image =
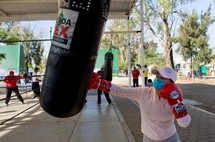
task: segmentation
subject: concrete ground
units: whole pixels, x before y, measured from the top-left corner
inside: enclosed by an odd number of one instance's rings
[[[181,128],[176,124],[178,131],[180,137],[183,142],[215,142],[215,112],[214,108],[215,104],[215,79],[207,78],[200,79],[196,78],[193,80],[190,78],[179,78],[176,83],[181,89],[184,95],[185,101],[187,105],[187,108],[192,117],[192,121],[190,127],[185,129]],[[140,114],[138,105],[134,102],[127,99],[122,98],[113,96],[114,100],[120,111],[128,126],[136,141],[137,142],[142,142],[142,138],[143,136],[140,130]],[[114,81],[119,84],[123,86],[128,86],[128,82],[124,81],[129,79],[122,77]],[[140,82],[141,84],[141,79]]]
[[[100,106],[97,106],[96,101],[96,92],[88,92],[90,93],[87,98],[88,101],[82,113],[78,114],[77,116],[66,119],[53,118],[43,111],[39,105],[37,99],[32,99],[33,96],[26,93],[23,94],[26,104],[22,105],[17,99],[16,97],[12,98],[9,107],[6,107],[3,100],[0,101],[0,142],[15,142],[19,141],[26,142],[32,141],[39,142],[94,142],[94,141],[111,142],[119,141],[126,142],[142,142],[142,138],[143,136],[140,130],[140,117],[139,108],[136,103],[129,100],[117,97],[111,97],[113,100],[113,105],[108,105],[103,94],[102,97],[102,102]],[[179,128],[177,124],[176,124],[180,138],[184,142],[215,142],[215,115],[214,111],[215,93],[215,80],[207,78],[190,80],[192,79],[182,78],[175,83],[182,89],[187,106],[187,108],[192,118],[191,125],[187,128]],[[119,77],[113,79],[113,83],[124,86],[128,86],[128,77]]]

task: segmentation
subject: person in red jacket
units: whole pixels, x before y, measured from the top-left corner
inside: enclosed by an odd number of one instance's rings
[[[138,69],[135,68],[137,67],[133,67],[132,73],[133,81],[133,87],[139,87],[139,81],[138,80],[140,73]]]
[[[21,79],[23,77],[19,76],[14,76],[14,72],[12,71],[10,71],[8,76],[5,77],[3,81],[6,85],[6,99],[5,103],[7,106],[9,102],[11,97],[12,92],[13,90],[20,102],[21,101],[23,105],[24,103],[24,101],[22,97],[19,92],[18,86],[17,85],[17,81]]]
[[[101,96],[102,92],[105,94],[105,97],[108,103],[111,104],[112,104],[112,101],[109,96],[109,93],[107,93],[100,90],[97,90],[97,96],[98,94],[97,103],[99,106],[101,103]],[[97,73],[101,79],[104,79],[105,76],[104,71],[104,66],[101,67],[101,68]]]

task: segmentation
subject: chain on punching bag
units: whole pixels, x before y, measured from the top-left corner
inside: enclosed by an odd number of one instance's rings
[[[40,104],[43,109],[48,113],[53,116],[62,118],[67,117],[73,116],[80,112],[84,105],[87,92],[88,84],[95,65],[100,40],[103,32],[103,28],[108,16],[109,12],[110,0],[65,0],[61,2],[61,6],[60,6],[56,23],[52,42],[47,62],[45,74],[41,91],[40,100]]]
[[[113,55],[109,50],[105,55],[104,74],[105,79],[109,81],[112,81],[112,77],[113,67]]]

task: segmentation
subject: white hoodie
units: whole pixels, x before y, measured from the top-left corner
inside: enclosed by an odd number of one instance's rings
[[[143,134],[152,139],[157,141],[164,140],[170,137],[176,133],[176,130],[174,122],[174,115],[172,112],[171,107],[168,103],[166,99],[161,98],[155,93],[155,89],[152,87],[145,87],[133,88],[123,87],[112,84],[111,88],[110,89],[110,94],[130,99],[136,101],[139,105],[140,110],[141,114],[141,130]],[[184,127],[188,127],[191,121],[191,118],[189,114],[182,118],[177,120],[179,126]]]

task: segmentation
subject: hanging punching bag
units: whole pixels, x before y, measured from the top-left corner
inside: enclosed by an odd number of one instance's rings
[[[101,37],[103,32],[103,28],[108,16],[109,12],[110,0],[61,0],[61,4],[59,10],[54,32],[53,38],[47,62],[45,74],[41,91],[40,100],[40,104],[43,109],[48,113],[53,116],[62,118],[67,117],[73,116],[80,112],[84,105],[87,92],[88,84],[92,73],[94,69],[97,56],[97,53]]]
[[[104,70],[104,78],[109,81],[112,81],[112,77],[113,67],[113,54],[111,52],[107,52],[105,55],[105,59]]]

